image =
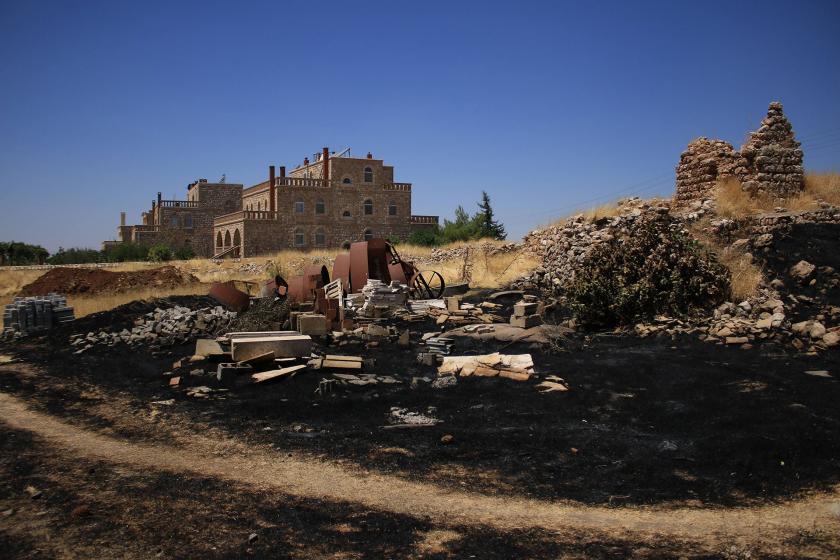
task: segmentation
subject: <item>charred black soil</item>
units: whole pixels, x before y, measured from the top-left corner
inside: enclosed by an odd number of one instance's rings
[[[539,373],[563,376],[571,388],[567,393],[538,394],[533,384],[497,379],[462,379],[454,388],[436,389],[413,377],[433,378],[433,369],[416,364],[413,350],[387,345],[369,351],[353,345],[328,351],[376,357],[375,373],[394,376],[402,384],[341,388],[323,398],[313,393],[325,371],[309,371],[287,381],[261,386],[245,386],[201,400],[186,396],[184,389],[170,390],[163,375],[175,359],[192,354],[191,345],[173,349],[172,354],[155,357],[118,347],[73,355],[66,343],[67,332],[0,349],[35,365],[37,373],[26,373],[25,363],[0,366],[0,390],[21,396],[47,411],[131,439],[169,442],[174,426],[186,426],[198,433],[211,428],[247,441],[334,459],[350,460],[366,468],[461,488],[546,499],[570,499],[589,504],[627,505],[680,502],[692,505],[741,505],[788,498],[811,490],[823,490],[840,480],[840,409],[836,406],[840,392],[838,379],[805,374],[811,370],[840,371],[833,351],[818,357],[795,355],[770,344],[746,350],[706,344],[688,338],[677,341],[606,335],[559,340],[555,349],[509,346],[504,352],[532,352]],[[433,416],[443,422],[431,428],[384,429],[393,406]],[[458,341],[457,353],[482,353],[498,350],[502,345]],[[115,326],[150,309],[139,304],[112,312]],[[108,322],[107,313],[73,326],[84,331]],[[185,386],[214,385],[210,377],[186,375]],[[201,298],[176,298],[180,305],[207,305]],[[445,433],[455,437],[451,444],[440,443]],[[149,403],[174,398],[169,407]]]

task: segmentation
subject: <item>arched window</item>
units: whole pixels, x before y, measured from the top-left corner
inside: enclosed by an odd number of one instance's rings
[[[241,244],[241,237],[240,233],[238,229],[236,229],[234,233],[233,240],[233,245],[236,246],[240,246]]]
[[[217,232],[216,241],[216,246],[218,247],[222,247],[223,245],[222,235],[221,232]]]
[[[299,228],[294,230],[294,246],[299,247],[305,246],[306,241],[305,238],[305,234],[303,230]]]
[[[367,241],[373,239],[374,235],[372,230],[369,228],[364,230],[364,240]]]
[[[302,201],[296,201],[294,204],[294,212],[297,214],[303,214],[305,210],[305,203]]]
[[[314,237],[314,244],[319,247],[325,246],[325,233],[323,229],[320,228],[316,230]]]
[[[318,214],[325,214],[325,203],[322,199],[318,199],[316,202],[315,207],[315,213]]]
[[[352,181],[350,177],[344,177],[342,181],[343,184],[352,184]]]
[[[191,214],[186,214],[184,217],[184,227],[187,228],[192,228],[193,226],[193,219]]]
[[[363,204],[363,208],[365,216],[366,215],[372,215],[373,213],[373,203],[371,199],[366,199]]]
[[[389,202],[388,212],[389,216],[396,216],[397,214],[397,204],[392,201],[393,202]]]
[[[371,167],[365,167],[364,172],[364,182],[369,183],[373,182],[373,171]]]
[[[231,238],[230,233],[228,230],[225,234],[225,239],[224,237],[225,242],[224,243],[224,247],[230,247],[231,245]]]
[[[175,228],[179,227],[179,219],[177,215],[173,215],[170,219],[170,223],[171,227],[175,227]]]
[[[350,211],[348,210],[344,210],[342,214],[342,217],[345,218],[351,218],[352,216]]]

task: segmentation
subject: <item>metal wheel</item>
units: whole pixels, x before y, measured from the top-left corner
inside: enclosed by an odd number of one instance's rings
[[[445,288],[445,282],[442,276],[437,271],[421,271],[416,274],[412,282],[411,291],[410,295],[415,299],[437,299],[442,296]]]

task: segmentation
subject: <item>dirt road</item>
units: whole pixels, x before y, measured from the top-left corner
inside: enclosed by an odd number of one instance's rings
[[[28,431],[78,457],[106,461],[130,467],[200,475],[251,485],[263,491],[277,491],[300,497],[355,503],[379,510],[431,519],[446,524],[479,524],[502,530],[538,528],[550,531],[566,531],[572,528],[671,536],[700,541],[710,538],[749,539],[759,535],[764,539],[781,539],[800,530],[840,531],[840,494],[836,488],[832,493],[780,505],[727,509],[608,508],[492,496],[446,490],[430,484],[414,482],[390,476],[360,472],[337,464],[299,457],[250,451],[236,442],[199,439],[197,444],[187,449],[125,442],[82,429],[29,409],[22,401],[0,392],[0,418],[12,428]]]

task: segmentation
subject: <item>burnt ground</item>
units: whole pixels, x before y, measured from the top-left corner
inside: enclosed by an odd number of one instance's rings
[[[771,343],[744,349],[702,343],[692,338],[639,339],[625,334],[569,335],[543,347],[459,340],[456,353],[531,352],[540,376],[559,375],[570,384],[568,393],[538,394],[533,382],[519,383],[502,379],[462,379],[455,388],[435,389],[413,377],[433,378],[435,370],[415,363],[415,350],[388,344],[366,351],[359,345],[323,348],[328,352],[376,357],[375,373],[397,377],[403,384],[339,388],[324,398],[313,393],[326,371],[308,371],[290,380],[262,386],[241,386],[203,400],[187,396],[185,388],[169,389],[165,375],[174,360],[192,354],[192,344],[159,356],[118,348],[101,348],[76,357],[67,344],[68,335],[110,326],[117,331],[156,306],[169,303],[197,307],[212,304],[206,298],[180,297],[148,303],[139,302],[86,318],[48,336],[0,346],[0,354],[15,355],[20,362],[0,365],[0,391],[23,398],[29,406],[80,426],[129,441],[179,444],[187,434],[214,434],[285,453],[295,453],[348,463],[368,470],[480,493],[561,500],[619,508],[633,505],[707,507],[737,507],[777,503],[832,489],[840,480],[840,369],[836,349],[811,357]],[[106,550],[122,542],[119,556],[206,557],[445,557],[449,556],[504,557],[744,557],[745,549],[707,549],[673,539],[643,542],[626,535],[573,531],[561,535],[533,530],[506,532],[483,526],[460,527],[343,504],[264,493],[206,478],[157,472],[133,472],[98,462],[66,458],[30,434],[2,428],[2,507],[16,510],[10,518],[0,518],[0,547],[14,557],[53,557],[59,544],[87,557],[98,543]],[[837,231],[804,229],[808,244],[779,238],[766,256],[768,269],[799,294],[812,295],[796,312],[808,313],[835,302],[837,290],[828,286],[832,274],[819,272],[814,287],[794,287],[784,273],[802,257],[819,266],[835,266]],[[777,557],[837,557],[836,535],[799,533]],[[429,414],[443,421],[435,427],[385,430],[392,406]],[[183,376],[183,386],[214,385],[209,376]],[[43,497],[33,501],[22,491],[28,484],[43,490]],[[433,324],[412,325],[413,343]],[[70,515],[78,505],[86,505],[91,514]],[[832,377],[808,375],[806,371],[827,370]],[[453,444],[440,443],[445,433],[454,436]],[[212,363],[193,366],[212,370]]]

